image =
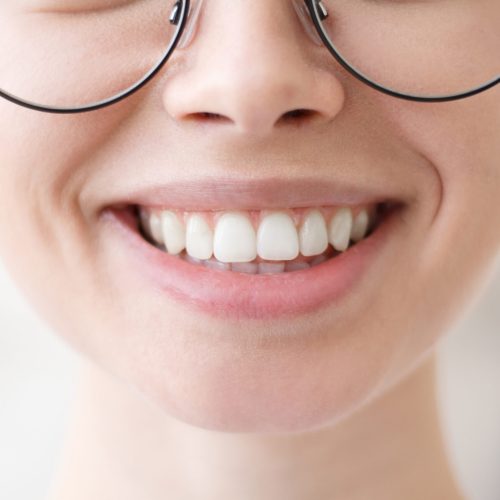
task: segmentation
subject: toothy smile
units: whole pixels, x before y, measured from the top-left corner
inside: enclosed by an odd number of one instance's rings
[[[320,207],[255,210],[234,210],[203,212],[194,212],[155,207],[137,206],[141,232],[145,238],[159,249],[195,264],[218,270],[252,274],[270,274],[297,271],[310,268],[338,255],[367,237],[376,229],[384,213],[393,206],[387,202],[362,206]]]

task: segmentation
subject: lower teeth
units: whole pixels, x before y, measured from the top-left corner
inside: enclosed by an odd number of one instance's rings
[[[268,261],[239,263],[227,263],[221,262],[213,258],[206,260],[199,259],[191,256],[184,251],[175,256],[185,261],[198,265],[202,265],[211,269],[225,271],[229,271],[247,274],[277,274],[285,272],[293,272],[308,269],[324,262],[340,252],[333,251],[329,248],[328,250],[312,259],[307,262],[303,261],[273,262]]]

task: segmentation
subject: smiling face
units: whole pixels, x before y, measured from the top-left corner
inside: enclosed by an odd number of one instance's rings
[[[233,2],[206,1],[193,42],[177,52],[151,83],[125,101],[99,111],[72,115],[56,115],[31,111],[0,99],[0,191],[3,208],[0,217],[0,254],[29,300],[59,334],[96,363],[138,388],[170,414],[198,426],[229,431],[281,431],[306,430],[344,418],[409,372],[474,301],[489,277],[500,246],[500,140],[500,87],[455,102],[426,104],[395,99],[371,89],[349,75],[307,35],[289,2]],[[397,208],[383,215],[346,247],[346,234],[363,208],[372,215],[391,201]],[[188,259],[187,255],[217,263],[210,268]],[[327,260],[310,268],[311,260],[324,253]],[[0,16],[23,16],[22,12],[0,11]]]

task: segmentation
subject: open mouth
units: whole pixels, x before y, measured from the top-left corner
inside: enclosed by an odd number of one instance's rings
[[[296,209],[187,211],[160,206],[150,206],[134,203],[115,205],[102,212],[109,258],[108,264],[128,289],[133,282],[135,293],[152,293],[155,298],[159,290],[170,300],[220,319],[274,319],[314,312],[325,306],[335,306],[340,313],[341,302],[354,294],[369,293],[371,286],[364,291],[363,284],[378,282],[385,277],[393,255],[390,245],[402,224],[401,213],[407,205],[403,202],[390,200],[363,206],[327,206]],[[366,295],[366,301],[374,298]]]
[[[370,236],[377,228],[388,212],[396,208],[397,204],[393,202],[384,202],[365,206],[349,207],[315,207],[295,209],[242,211],[191,212],[135,205],[130,207],[137,220],[137,229],[145,241],[162,251],[192,264],[220,271],[250,274],[273,274],[303,271],[336,257]]]

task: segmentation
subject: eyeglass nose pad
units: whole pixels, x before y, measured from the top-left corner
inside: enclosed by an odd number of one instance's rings
[[[177,46],[178,48],[182,49],[188,46],[191,42],[193,38],[196,31],[197,23],[203,2],[203,0],[196,0],[191,3],[190,13],[188,13],[188,17],[184,32]]]
[[[292,0],[292,3],[299,18],[304,29],[309,36],[313,42],[320,46],[324,44],[323,43],[317,32],[310,15],[309,11],[306,6],[304,0]]]

